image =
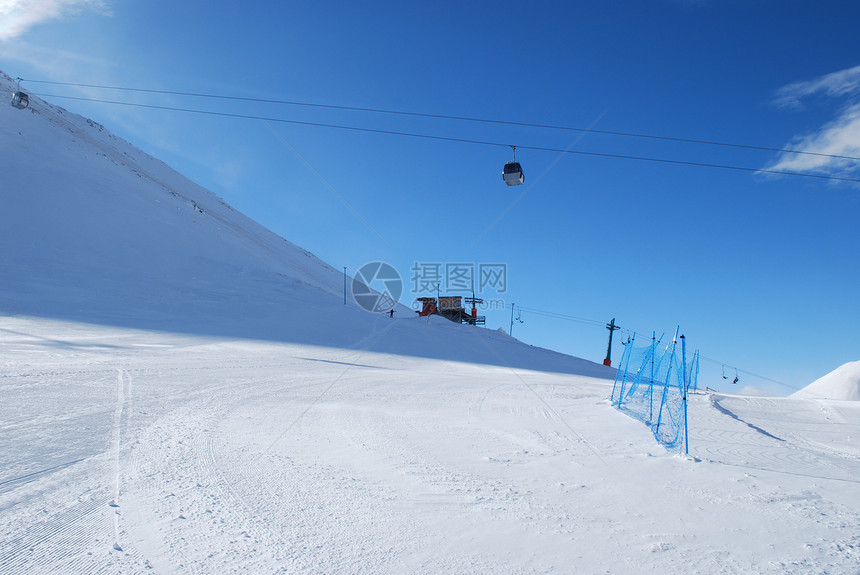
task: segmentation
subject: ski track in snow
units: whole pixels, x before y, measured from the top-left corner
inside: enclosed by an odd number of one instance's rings
[[[689,573],[855,573],[860,556],[856,439],[860,415],[854,403],[691,395],[691,460],[672,456],[656,445],[645,427],[610,408],[607,398],[612,383],[582,377],[374,354],[372,345],[391,333],[379,331],[359,349],[341,350],[282,344],[218,341],[138,332],[113,348],[64,348],[39,343],[4,345],[0,380],[9,393],[0,430],[6,460],[18,475],[5,474],[0,485],[0,571],[12,573],[66,572],[71,573],[534,573],[578,571]],[[27,419],[20,408],[40,404],[37,416]],[[88,429],[68,436],[69,422]],[[734,417],[712,406],[718,400]],[[108,329],[105,344],[118,334]]]

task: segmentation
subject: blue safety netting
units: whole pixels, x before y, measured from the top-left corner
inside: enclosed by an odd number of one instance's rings
[[[698,361],[698,351],[688,361],[684,339],[682,335],[680,345],[677,340],[664,345],[655,337],[649,347],[635,347],[632,341],[627,343],[617,373],[611,400],[614,407],[649,426],[657,441],[670,449],[684,450],[688,454],[687,395],[697,389]]]

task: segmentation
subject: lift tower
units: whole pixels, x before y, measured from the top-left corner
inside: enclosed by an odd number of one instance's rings
[[[615,318],[613,318],[610,323],[605,326],[609,331],[609,340],[606,357],[602,363],[606,366],[611,366],[611,358],[610,360],[613,332],[621,328],[615,325]]]

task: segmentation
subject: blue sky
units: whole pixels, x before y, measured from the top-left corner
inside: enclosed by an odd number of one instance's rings
[[[33,93],[116,100],[496,143],[487,145],[129,107],[44,96],[49,100],[93,119],[208,188],[251,217],[333,265],[354,271],[367,261],[388,261],[405,277],[407,306],[417,294],[411,293],[413,263],[507,264],[507,291],[487,290],[482,296],[524,306],[513,334],[527,342],[601,362],[608,333],[601,323],[614,318],[621,327],[612,356],[617,362],[628,331],[670,333],[677,325],[704,357],[700,384],[725,388],[720,372],[740,370],[741,382],[785,394],[860,356],[860,264],[860,185],[845,182],[535,150],[528,147],[647,157],[860,178],[857,161],[540,128],[316,108],[89,89],[24,82]],[[860,7],[848,2],[717,1],[583,2],[202,2],[50,0],[1,0],[0,5],[0,70],[26,79],[213,94],[561,126],[860,156]],[[510,189],[501,181],[501,169],[512,153],[505,145],[516,145],[527,183]],[[489,328],[509,327],[510,307],[486,312]],[[553,318],[528,310],[542,310],[587,321]]]

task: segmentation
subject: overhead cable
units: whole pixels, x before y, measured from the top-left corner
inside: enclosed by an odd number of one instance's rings
[[[537,123],[510,121],[454,115],[437,114],[351,106],[336,105],[285,100],[232,96],[216,94],[113,86],[40,80],[23,80],[28,82],[64,86],[167,95],[286,105],[407,116],[451,120],[568,131],[572,131],[624,137],[726,147],[840,159],[860,161],[860,157],[764,146],[734,143],[700,139],[673,137],[631,132],[615,131]]]
[[[91,102],[196,114],[283,123],[316,127],[322,127],[380,134],[413,137],[453,142],[509,148],[511,144],[505,143],[443,136],[412,132],[408,132],[306,121],[242,114],[146,104],[51,94],[40,96]],[[524,145],[518,144],[518,148],[523,149],[608,158],[633,160],[696,167],[700,167],[768,174],[860,183],[860,179],[847,177],[776,170],[724,164],[719,164],[620,154]]]

